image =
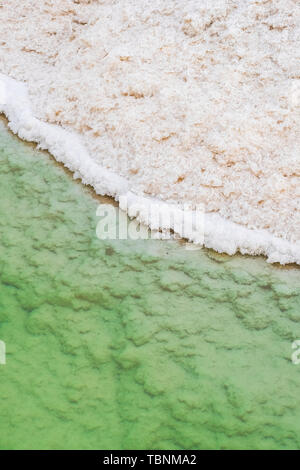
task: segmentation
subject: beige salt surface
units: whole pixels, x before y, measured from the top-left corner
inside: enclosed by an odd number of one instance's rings
[[[300,242],[299,196],[300,150],[300,59],[300,9],[298,0],[251,0],[187,1],[167,0],[161,1],[76,0],[25,0],[21,2],[2,0],[0,11],[0,72],[26,84],[34,116],[45,122],[56,124],[79,135],[92,160],[127,180],[132,190],[170,202],[186,202],[205,205],[206,213],[213,213],[253,231],[261,230],[295,244]]]

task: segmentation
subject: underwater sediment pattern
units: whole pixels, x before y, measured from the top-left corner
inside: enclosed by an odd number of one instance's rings
[[[135,241],[99,240],[96,236],[96,210],[100,202],[85,188],[78,184],[46,154],[20,142],[0,126],[0,339],[6,343],[6,365],[0,365],[0,449],[149,449],[271,449],[300,448],[300,366],[292,363],[292,342],[300,338],[300,270],[292,267],[281,268],[270,266],[261,258],[221,256],[206,250],[190,251],[176,241]]]

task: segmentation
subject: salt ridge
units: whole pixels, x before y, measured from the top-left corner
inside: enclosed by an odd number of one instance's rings
[[[157,204],[166,216],[159,229],[173,229],[178,236],[183,234],[183,226],[168,226],[168,213],[174,213],[174,205],[164,202],[152,197],[136,194],[126,179],[106,169],[94,161],[83,144],[80,137],[74,132],[66,131],[62,127],[40,121],[33,115],[26,87],[24,84],[0,73],[0,112],[5,114],[9,122],[9,128],[22,139],[31,142],[36,142],[41,149],[48,150],[55,158],[74,173],[74,178],[80,178],[83,183],[91,185],[97,194],[110,196],[117,200],[126,201],[126,207],[121,201],[120,208],[126,210],[131,217],[136,217],[138,221],[150,225],[154,222],[147,219],[149,205]],[[268,262],[273,263],[277,262],[282,264],[295,263],[300,264],[300,244],[289,242],[272,235],[265,230],[252,230],[225,219],[217,214],[206,213],[204,228],[204,245],[218,252],[232,255],[239,251],[241,254],[260,255],[266,256]],[[199,242],[201,235],[194,232],[185,234],[190,241]],[[182,212],[178,208],[178,213]]]

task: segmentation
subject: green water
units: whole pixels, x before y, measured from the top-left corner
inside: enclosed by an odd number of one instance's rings
[[[0,366],[0,449],[136,449],[145,448],[168,449],[269,449],[300,448],[300,367],[291,362],[292,342],[300,337],[300,273],[299,269],[271,267],[261,258],[220,256],[207,251],[189,251],[175,241],[100,241],[96,236],[98,201],[48,156],[20,142],[0,126],[0,339],[7,344],[7,364]]]

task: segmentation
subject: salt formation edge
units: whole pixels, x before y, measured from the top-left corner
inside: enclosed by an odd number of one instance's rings
[[[134,189],[129,187],[129,181],[106,169],[92,159],[82,142],[80,136],[73,132],[68,131],[59,126],[41,121],[34,117],[27,92],[26,85],[0,73],[0,112],[5,114],[9,122],[9,128],[23,140],[37,143],[40,148],[48,151],[61,163],[74,173],[74,178],[79,178],[84,184],[91,185],[97,194],[110,196],[117,200],[124,200],[127,204],[120,204],[121,209],[126,210],[131,217],[136,217],[138,221],[151,226],[152,222],[147,215],[149,206],[153,204],[159,205],[167,218],[160,224],[159,229],[172,229],[177,235],[181,236],[183,232],[183,227],[171,225],[168,226],[168,212],[174,214],[174,205],[148,196],[135,194]],[[215,213],[206,213],[204,223],[204,246],[220,253],[225,253],[232,255],[238,252],[251,255],[264,255],[269,263],[277,263],[284,264],[295,263],[300,264],[300,243],[293,243],[279,238],[264,230],[252,230],[225,219]],[[193,231],[185,234],[190,241],[199,242],[200,237]],[[178,213],[182,212],[178,208]]]

